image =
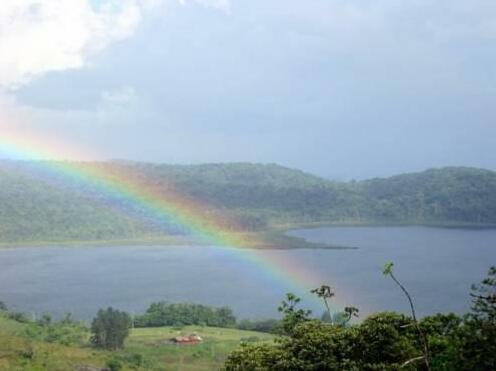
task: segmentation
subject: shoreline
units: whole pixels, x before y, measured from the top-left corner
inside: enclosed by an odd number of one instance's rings
[[[0,250],[10,249],[29,248],[61,247],[70,248],[95,247],[104,247],[153,246],[214,246],[216,244],[196,239],[180,236],[167,236],[169,237],[157,238],[121,239],[109,240],[72,240],[38,241],[6,242],[0,242]],[[333,245],[308,241],[302,238],[286,235],[284,231],[271,230],[269,231],[259,232],[239,233],[239,237],[246,237],[246,235],[252,235],[247,239],[253,241],[253,243],[240,247],[233,246],[233,248],[256,250],[280,250],[303,249],[329,249],[333,250],[356,249],[356,247]]]
[[[496,229],[496,224],[484,223],[471,223],[453,222],[425,223],[403,222],[304,222],[300,223],[275,224],[271,227],[273,231],[284,232],[300,229],[336,228],[374,227],[380,228],[381,227],[416,227],[435,228],[458,229],[471,229],[475,230]]]
[[[268,230],[257,232],[240,232],[236,234],[241,237],[247,237],[253,244],[237,248],[260,250],[319,249],[341,250],[358,249],[354,246],[342,246],[308,241],[303,238],[288,235],[287,233],[294,230],[303,229],[334,228],[346,228],[367,227],[371,228],[390,227],[414,227],[479,230],[496,229],[496,224],[454,223],[450,222],[440,223],[380,223],[358,222],[309,222],[301,223],[274,224]],[[215,244],[185,236],[162,236],[160,237],[150,237],[131,239],[74,240],[28,241],[0,242],[0,249],[59,247],[113,247],[136,246],[211,246]]]

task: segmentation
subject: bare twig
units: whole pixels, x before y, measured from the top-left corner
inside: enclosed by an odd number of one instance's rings
[[[431,369],[430,364],[430,354],[426,337],[421,328],[418,322],[414,305],[412,297],[403,285],[399,281],[395,276],[393,272],[393,263],[387,263],[384,268],[383,273],[390,276],[394,282],[398,285],[408,299],[410,305],[413,321],[419,335],[420,340],[422,344],[423,350],[424,355],[418,359],[424,359],[425,364],[428,371],[432,370]],[[416,358],[412,359],[416,361]]]
[[[404,363],[399,367],[402,368],[403,368],[412,363],[423,359],[426,357],[422,356],[418,356],[420,357],[416,357],[409,360]]]

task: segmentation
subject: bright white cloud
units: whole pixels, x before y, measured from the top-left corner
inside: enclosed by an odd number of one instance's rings
[[[33,78],[47,72],[82,67],[88,56],[104,48],[112,42],[123,39],[131,35],[141,18],[140,4],[133,0],[112,1],[103,1],[97,9],[92,8],[89,0],[3,0],[0,9],[0,87],[13,89],[28,82]]]
[[[47,72],[78,68],[84,66],[89,56],[101,50],[113,42],[121,40],[131,36],[145,13],[167,4],[169,0],[101,0],[97,2],[89,0],[2,0],[0,11],[0,88],[14,89]],[[229,11],[229,0],[192,0],[201,5]],[[186,0],[178,0],[181,4]]]

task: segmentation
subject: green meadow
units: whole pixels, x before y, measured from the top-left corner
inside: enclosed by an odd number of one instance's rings
[[[57,371],[76,370],[83,367],[104,368],[111,362],[116,362],[122,365],[122,370],[182,370],[188,371],[220,369],[228,354],[243,342],[250,343],[259,343],[270,342],[275,337],[270,334],[232,329],[196,326],[133,329],[125,345],[124,349],[116,352],[111,352],[95,349],[84,343],[79,345],[63,345],[58,343],[39,340],[29,335],[28,328],[33,325],[20,323],[0,316],[0,370],[24,370],[31,371],[46,370]],[[191,345],[178,345],[166,343],[171,338],[182,335],[188,335],[193,333],[200,335],[203,339],[203,343]]]

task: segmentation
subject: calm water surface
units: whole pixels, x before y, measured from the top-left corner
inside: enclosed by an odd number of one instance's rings
[[[230,305],[238,317],[264,318],[277,316],[276,308],[284,293],[296,289],[274,284],[271,277],[259,268],[240,260],[236,253],[229,253],[214,247],[167,247],[125,246],[121,247],[66,247],[8,249],[0,250],[0,299],[18,310],[39,313],[47,311],[60,315],[71,311],[77,318],[90,319],[99,308],[110,305],[136,313],[144,311],[151,302],[161,300],[176,301],[190,301],[212,305]],[[400,291],[380,272],[385,261],[394,261],[397,275],[411,291],[421,315],[443,311],[463,312],[469,309],[470,300],[468,295],[470,284],[480,281],[486,274],[489,266],[496,263],[496,230],[466,230],[411,227],[352,227],[346,228],[327,228],[292,231],[291,235],[303,237],[309,240],[358,247],[356,250],[329,250],[313,249],[287,250],[275,252],[312,270],[323,280],[335,287],[337,294],[336,306],[353,305],[359,307],[363,313],[385,309],[408,311],[408,306]],[[312,308],[320,313],[320,309],[311,304]]]

